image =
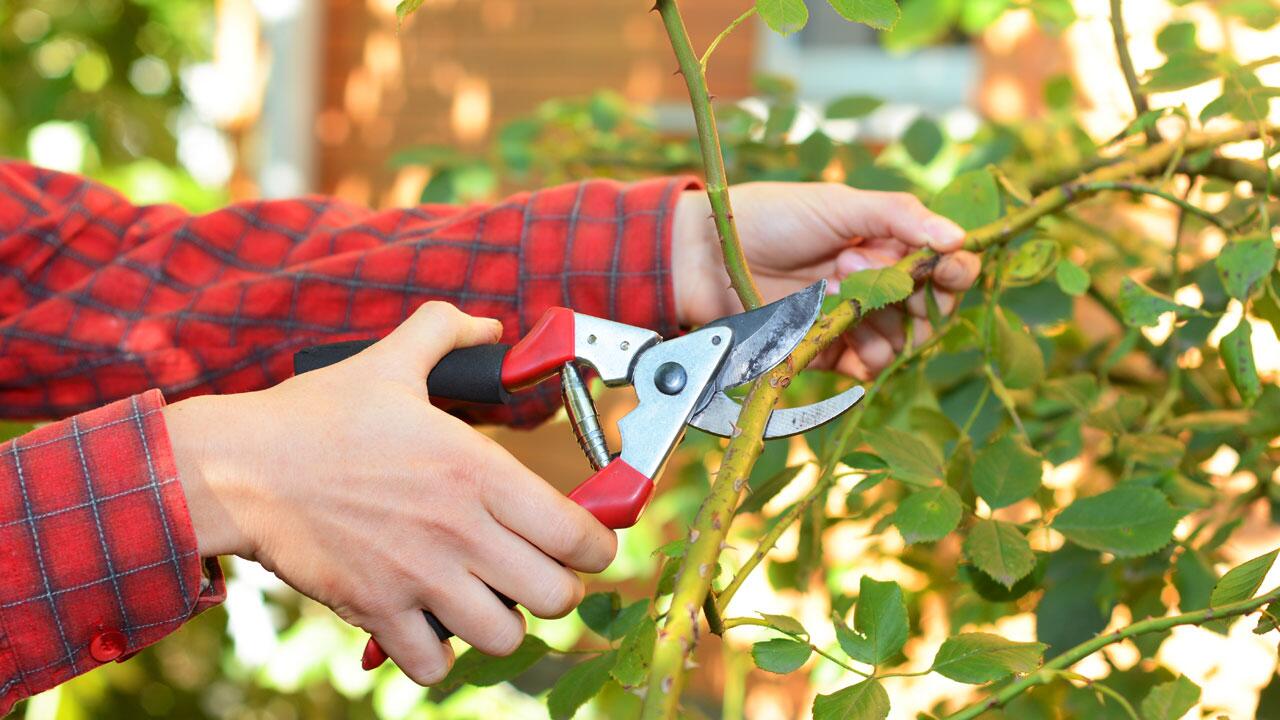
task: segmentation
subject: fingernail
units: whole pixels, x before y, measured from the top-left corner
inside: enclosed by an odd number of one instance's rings
[[[925,233],[930,237],[930,245],[933,249],[944,252],[952,251],[960,247],[965,236],[965,230],[952,221],[942,216],[934,216],[925,221],[924,226]]]
[[[371,639],[366,645],[361,662],[363,670],[368,671],[372,670],[383,664],[388,657],[382,650],[375,640]]]

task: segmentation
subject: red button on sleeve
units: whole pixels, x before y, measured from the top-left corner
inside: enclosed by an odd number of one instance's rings
[[[92,638],[89,649],[92,657],[99,662],[108,662],[116,659],[122,655],[126,646],[126,638],[121,632],[114,630],[107,630],[99,633]]]

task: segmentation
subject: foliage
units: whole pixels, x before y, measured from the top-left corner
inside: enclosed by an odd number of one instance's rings
[[[761,638],[750,650],[755,664],[770,673],[802,672],[816,654],[853,678],[851,683],[814,700],[814,717],[885,718],[892,704],[881,678],[932,671],[961,682],[990,686],[994,705],[945,705],[934,712],[964,719],[1009,701],[1052,718],[1063,694],[1137,708],[1147,717],[1178,717],[1200,700],[1200,688],[1185,678],[1149,673],[1147,678],[1080,688],[1068,665],[1116,640],[1095,635],[1116,607],[1126,606],[1137,621],[1121,635],[1139,637],[1144,667],[1155,668],[1159,640],[1145,637],[1181,623],[1223,625],[1221,617],[1258,611],[1276,592],[1254,599],[1276,552],[1267,553],[1216,580],[1212,565],[1252,504],[1275,513],[1271,478],[1280,460],[1274,445],[1280,389],[1259,377],[1252,339],[1280,328],[1280,285],[1274,237],[1274,131],[1262,126],[1263,160],[1226,163],[1211,138],[1193,152],[1173,148],[1212,117],[1245,124],[1263,119],[1280,90],[1262,86],[1255,73],[1264,63],[1244,64],[1199,44],[1193,26],[1177,13],[1157,39],[1166,62],[1129,84],[1140,113],[1119,137],[1094,141],[1077,126],[1069,83],[1046,88],[1053,112],[1041,121],[1015,126],[987,122],[968,138],[954,137],[930,118],[919,117],[887,148],[839,139],[826,122],[805,138],[790,135],[799,104],[789,82],[763,77],[764,114],[725,104],[714,107],[728,180],[839,180],[859,188],[913,191],[971,232],[967,247],[985,250],[982,281],[949,320],[935,312],[935,334],[877,378],[868,398],[841,426],[804,438],[818,485],[783,508],[772,501],[805,467],[773,467],[743,502],[737,517],[765,516],[719,532],[757,549],[720,555],[737,572],[711,584],[707,620],[717,635],[763,624],[784,636]],[[624,177],[699,170],[714,132],[699,124],[702,145],[660,134],[641,111],[606,93],[581,102],[556,101],[505,128],[484,157],[439,156],[429,198],[454,197],[463,173],[487,173],[494,181],[522,183],[588,175]],[[1012,6],[1004,3],[907,0],[900,11],[892,2],[833,2],[843,16],[888,31],[886,45],[905,50],[953,31],[979,32]],[[813,646],[800,623],[782,616],[720,619],[743,579],[762,563],[773,587],[828,595],[840,654]],[[841,562],[822,557],[822,538],[846,525],[871,528],[872,537],[898,533],[909,546],[900,553],[871,549],[930,578],[920,594],[865,575],[851,594]],[[889,268],[857,272],[842,283],[844,322],[907,297],[921,256]],[[932,660],[903,654],[925,595],[944,600],[954,629]],[[1156,242],[1114,220],[1145,196],[1177,216],[1177,232]],[[663,581],[651,617],[687,646],[700,639],[684,615],[683,584]],[[1220,79],[1223,93],[1196,118],[1175,107],[1150,109],[1147,95]],[[653,696],[680,692],[684,670],[654,656],[645,716],[669,717],[671,707]],[[1253,488],[1232,494],[1213,486],[1204,463],[1221,448],[1230,448]],[[809,14],[800,0],[759,0],[752,9],[777,33],[796,32]],[[1019,611],[1036,611],[1040,637],[1011,639],[987,630],[994,619]],[[849,95],[819,111],[829,121],[863,118],[881,107],[878,99]],[[1030,2],[1040,24],[1057,31],[1076,20],[1068,2]],[[666,563],[671,568],[711,531],[714,486],[691,534]],[[1280,17],[1273,5],[1219,8],[1255,28],[1271,27]],[[828,394],[834,380],[810,373],[796,379],[789,394],[799,402]],[[1071,463],[1085,467],[1069,494],[1045,487],[1045,469]],[[799,551],[794,560],[777,560],[770,547],[798,522]],[[724,233],[727,262],[740,263]],[[1192,204],[1213,196],[1215,212]],[[658,4],[668,21],[675,3]]]
[[[867,399],[842,422],[793,441],[767,443],[749,475],[750,494],[731,500],[704,625],[726,638],[668,634],[679,577],[693,547],[713,534],[696,510],[710,496],[723,446],[692,432],[642,524],[624,534],[619,560],[603,581],[625,591],[589,595],[570,619],[532,622],[518,653],[502,660],[464,649],[447,681],[426,694],[389,667],[367,676],[354,669],[364,638],[312,604],[236,577],[242,605],[268,616],[270,659],[245,659],[250,640],[210,612],[139,658],[86,675],[58,690],[89,715],[223,717],[238,708],[261,715],[373,717],[638,715],[655,679],[655,647],[666,638],[724,652],[726,676],[745,661],[768,673],[799,673],[816,685],[810,710],[816,718],[883,718],[904,701],[888,691],[897,676],[930,674],[979,687],[980,701],[960,692],[930,710],[932,717],[1121,717],[1121,702],[1144,718],[1178,718],[1202,699],[1196,683],[1160,668],[1160,643],[1178,623],[1220,630],[1236,616],[1260,612],[1258,631],[1275,631],[1274,590],[1258,594],[1274,552],[1220,573],[1248,518],[1276,516],[1280,392],[1272,377],[1259,377],[1253,342],[1280,328],[1280,273],[1275,271],[1273,176],[1256,154],[1249,160],[1175,148],[1157,166],[1091,185],[1083,177],[1103,165],[1124,170],[1155,137],[1175,145],[1214,124],[1234,129],[1264,116],[1277,90],[1264,87],[1251,66],[1201,44],[1187,18],[1208,14],[1261,28],[1277,22],[1273,4],[1190,2],[1158,36],[1164,63],[1136,79],[1135,97],[1222,77],[1221,96],[1195,117],[1176,107],[1142,110],[1118,138],[1092,139],[1080,128],[1069,81],[1045,87],[1049,115],[1017,125],[985,121],[972,135],[958,136],[936,118],[917,118],[891,143],[867,143],[842,131],[881,109],[880,99],[853,94],[808,108],[785,78],[759,78],[763,111],[722,103],[714,107],[728,180],[838,181],[862,188],[912,192],[965,227],[985,255],[981,281],[948,319],[932,306],[936,329],[870,384]],[[584,177],[633,178],[703,170],[700,141],[661,132],[647,112],[605,91],[590,98],[552,101],[502,128],[481,154],[434,147],[406,149],[394,161],[433,169],[423,201],[451,202]],[[172,162],[172,137],[154,130],[138,148],[70,73],[48,81],[24,70],[53,38],[73,34],[113,68],[100,93],[110,93],[150,33],[169,38],[173,54],[151,49],[177,75],[201,23],[181,14],[203,3],[122,1],[84,4],[119,10],[109,38],[95,9],[56,14],[42,39],[20,45],[11,26],[28,2],[0,7],[0,138],[5,152],[22,154],[30,129],[51,117],[85,122],[106,174],[146,156]],[[1059,31],[1076,20],[1066,0],[922,0],[833,3],[842,16],[886,28],[881,43],[904,52],[954,33],[978,33],[1014,8],[1028,8],[1042,27]],[[826,311],[852,323],[851,299],[866,311],[902,300],[920,277],[909,265],[853,275]],[[822,634],[787,615],[758,613],[734,595],[755,572],[784,598],[800,596],[832,611]],[[1123,638],[1142,656],[1135,670],[1084,679],[1071,666]],[[182,100],[176,85],[160,97],[124,97],[119,114],[160,128]],[[809,16],[800,0],[762,0],[749,8],[778,32],[796,32]],[[742,705],[743,683],[724,682],[725,698],[707,698],[707,683],[691,684],[681,699],[689,716]],[[827,396],[843,381],[808,371],[791,382],[785,400],[794,405]],[[1138,204],[1168,211],[1178,229],[1155,236],[1129,220]],[[48,83],[57,91],[22,110],[20,88]],[[1002,630],[1001,619],[1034,614],[1035,634]],[[794,119],[812,110],[823,120],[812,135],[795,136]],[[1228,485],[1205,462],[1224,455],[1235,458]],[[851,532],[865,539],[855,560],[833,541]],[[926,611],[942,614],[943,636],[925,626]],[[1110,621],[1133,623],[1099,636]]]

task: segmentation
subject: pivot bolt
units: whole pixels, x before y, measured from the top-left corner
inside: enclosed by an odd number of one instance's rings
[[[685,368],[676,362],[666,362],[659,366],[655,374],[655,384],[662,393],[669,395],[678,395],[684,388],[687,381],[687,374]]]

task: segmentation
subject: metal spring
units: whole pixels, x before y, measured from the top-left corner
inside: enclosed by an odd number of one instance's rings
[[[561,370],[561,385],[564,404],[576,437],[594,470],[599,470],[610,462],[610,451],[602,430],[593,400],[576,366],[572,363],[566,363]]]

